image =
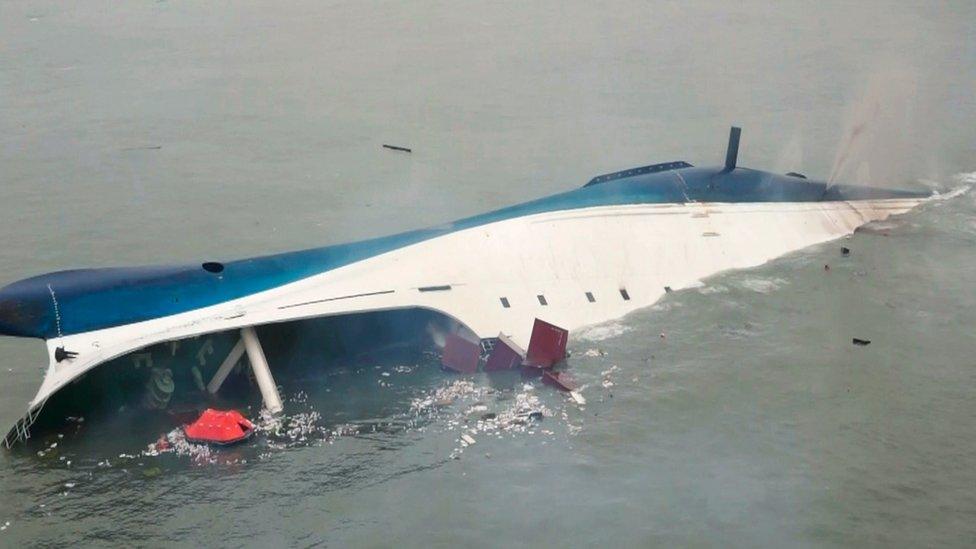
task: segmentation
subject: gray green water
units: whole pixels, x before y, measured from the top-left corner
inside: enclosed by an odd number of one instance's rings
[[[720,162],[729,123],[745,127],[739,164],[893,185],[920,179],[950,189],[976,167],[976,9],[972,3],[902,4],[624,3],[599,7],[586,4],[312,3],[195,4],[169,1],[129,3],[6,2],[0,8],[0,283],[60,268],[221,259],[339,242],[437,223],[577,186],[596,174],[655,161]],[[532,429],[487,436],[451,460],[472,405],[505,412],[522,387],[487,394],[488,380],[472,377],[474,392],[433,413],[410,405],[456,380],[411,364],[397,371],[391,363],[327,380],[334,391],[295,395],[331,433],[330,409],[360,427],[357,434],[254,444],[205,465],[183,456],[118,458],[118,444],[137,455],[148,441],[140,433],[120,433],[109,452],[95,444],[67,445],[45,456],[0,453],[0,546],[96,545],[568,546],[970,546],[976,542],[976,251],[976,200],[972,193],[934,203],[846,242],[854,253],[844,260],[835,242],[799,252],[754,270],[717,275],[701,287],[668,295],[659,305],[573,338],[570,368],[586,386],[584,409],[541,387],[531,391],[552,414]],[[37,342],[0,339],[0,424],[12,424],[40,382],[43,353]],[[846,146],[848,131],[864,122],[869,138]],[[381,142],[414,147],[410,156],[379,149]],[[853,347],[851,337],[871,339],[870,347]]]

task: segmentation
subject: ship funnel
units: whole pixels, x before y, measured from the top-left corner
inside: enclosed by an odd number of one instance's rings
[[[731,127],[727,151],[724,171],[731,171],[736,168],[737,158],[739,145],[739,141],[741,132],[741,128],[733,126]]]

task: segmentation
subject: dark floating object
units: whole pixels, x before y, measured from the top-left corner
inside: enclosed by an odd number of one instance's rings
[[[152,150],[158,150],[162,149],[162,145],[154,145],[152,146],[141,146],[129,147],[121,149],[123,151]]]
[[[387,144],[383,144],[382,147],[392,150],[405,152],[408,153],[412,153],[412,150],[409,148],[392,145]]]
[[[829,264],[825,264],[824,266],[824,270],[826,271],[830,271],[830,267]]]
[[[665,286],[664,289],[666,293],[670,293],[673,291],[671,287],[669,286]]]
[[[806,179],[808,178],[804,175],[800,173],[796,172],[789,172],[785,175],[798,178]]]
[[[868,345],[872,342],[869,340],[861,339],[857,338],[853,338],[852,341],[853,345],[864,346]]]
[[[849,248],[845,247],[841,247],[841,252],[842,256],[847,256],[849,255],[851,250]]]

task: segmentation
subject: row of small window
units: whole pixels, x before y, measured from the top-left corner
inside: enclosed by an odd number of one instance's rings
[[[629,301],[630,297],[628,291],[624,288],[620,288],[619,293],[623,300]],[[548,305],[547,299],[544,295],[540,294],[537,297],[539,304],[544,306]],[[510,308],[510,303],[507,297],[500,297],[500,301],[503,308]],[[589,303],[594,303],[596,300],[592,292],[585,292],[585,295]]]

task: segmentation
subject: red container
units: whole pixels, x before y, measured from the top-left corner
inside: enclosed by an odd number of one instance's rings
[[[556,363],[564,359],[566,355],[566,348],[568,337],[568,331],[552,324],[536,318],[531,335],[525,363],[529,366],[540,368],[550,368]]]
[[[510,370],[517,368],[522,365],[526,353],[515,343],[505,336],[500,334],[491,353],[488,358],[484,370],[487,372]]]
[[[473,373],[477,372],[480,356],[480,345],[455,334],[448,334],[445,339],[445,347],[443,351],[441,363],[443,367],[461,373]]]

